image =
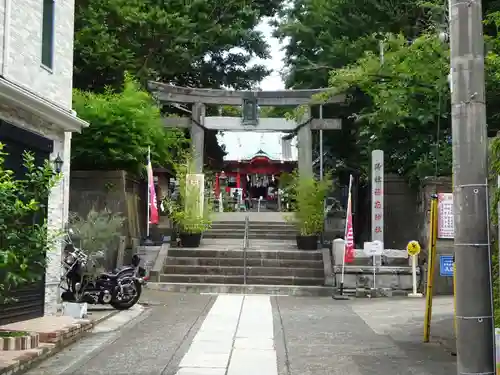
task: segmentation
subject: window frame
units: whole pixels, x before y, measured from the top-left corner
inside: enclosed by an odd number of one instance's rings
[[[54,66],[55,44],[55,35],[56,1],[54,0],[43,0],[42,5],[41,40],[41,66],[52,73]],[[49,11],[46,6],[50,6],[51,18],[51,22],[49,26],[44,23],[48,20],[47,19],[46,11]],[[50,31],[45,29],[50,26]]]

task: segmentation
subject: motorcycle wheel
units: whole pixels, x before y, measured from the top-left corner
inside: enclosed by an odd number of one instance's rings
[[[110,302],[110,304],[114,309],[119,310],[125,310],[129,309],[136,304],[139,300],[142,293],[142,286],[138,281],[134,281],[136,292],[135,296],[131,299],[127,301],[121,301],[115,300]]]

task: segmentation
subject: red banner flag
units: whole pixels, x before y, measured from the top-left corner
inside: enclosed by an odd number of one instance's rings
[[[350,179],[348,197],[347,214],[346,221],[345,240],[344,259],[344,263],[353,263],[355,255],[354,236],[353,228],[352,211],[351,189],[352,187],[352,175]]]
[[[148,179],[149,213],[150,213],[149,218],[149,224],[158,224],[159,220],[159,217],[157,203],[154,181],[152,166],[150,158],[150,155],[148,155],[147,173]]]

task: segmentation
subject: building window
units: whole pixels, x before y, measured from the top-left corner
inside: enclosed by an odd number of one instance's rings
[[[43,0],[43,7],[42,30],[42,56],[41,61],[44,66],[51,69],[53,68],[54,46],[54,32],[55,10],[55,0]]]

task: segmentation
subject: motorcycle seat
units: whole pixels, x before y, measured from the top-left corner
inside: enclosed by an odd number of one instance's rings
[[[107,273],[105,272],[101,274],[102,276],[103,277],[111,279],[116,279],[118,276],[118,274],[112,273]]]

